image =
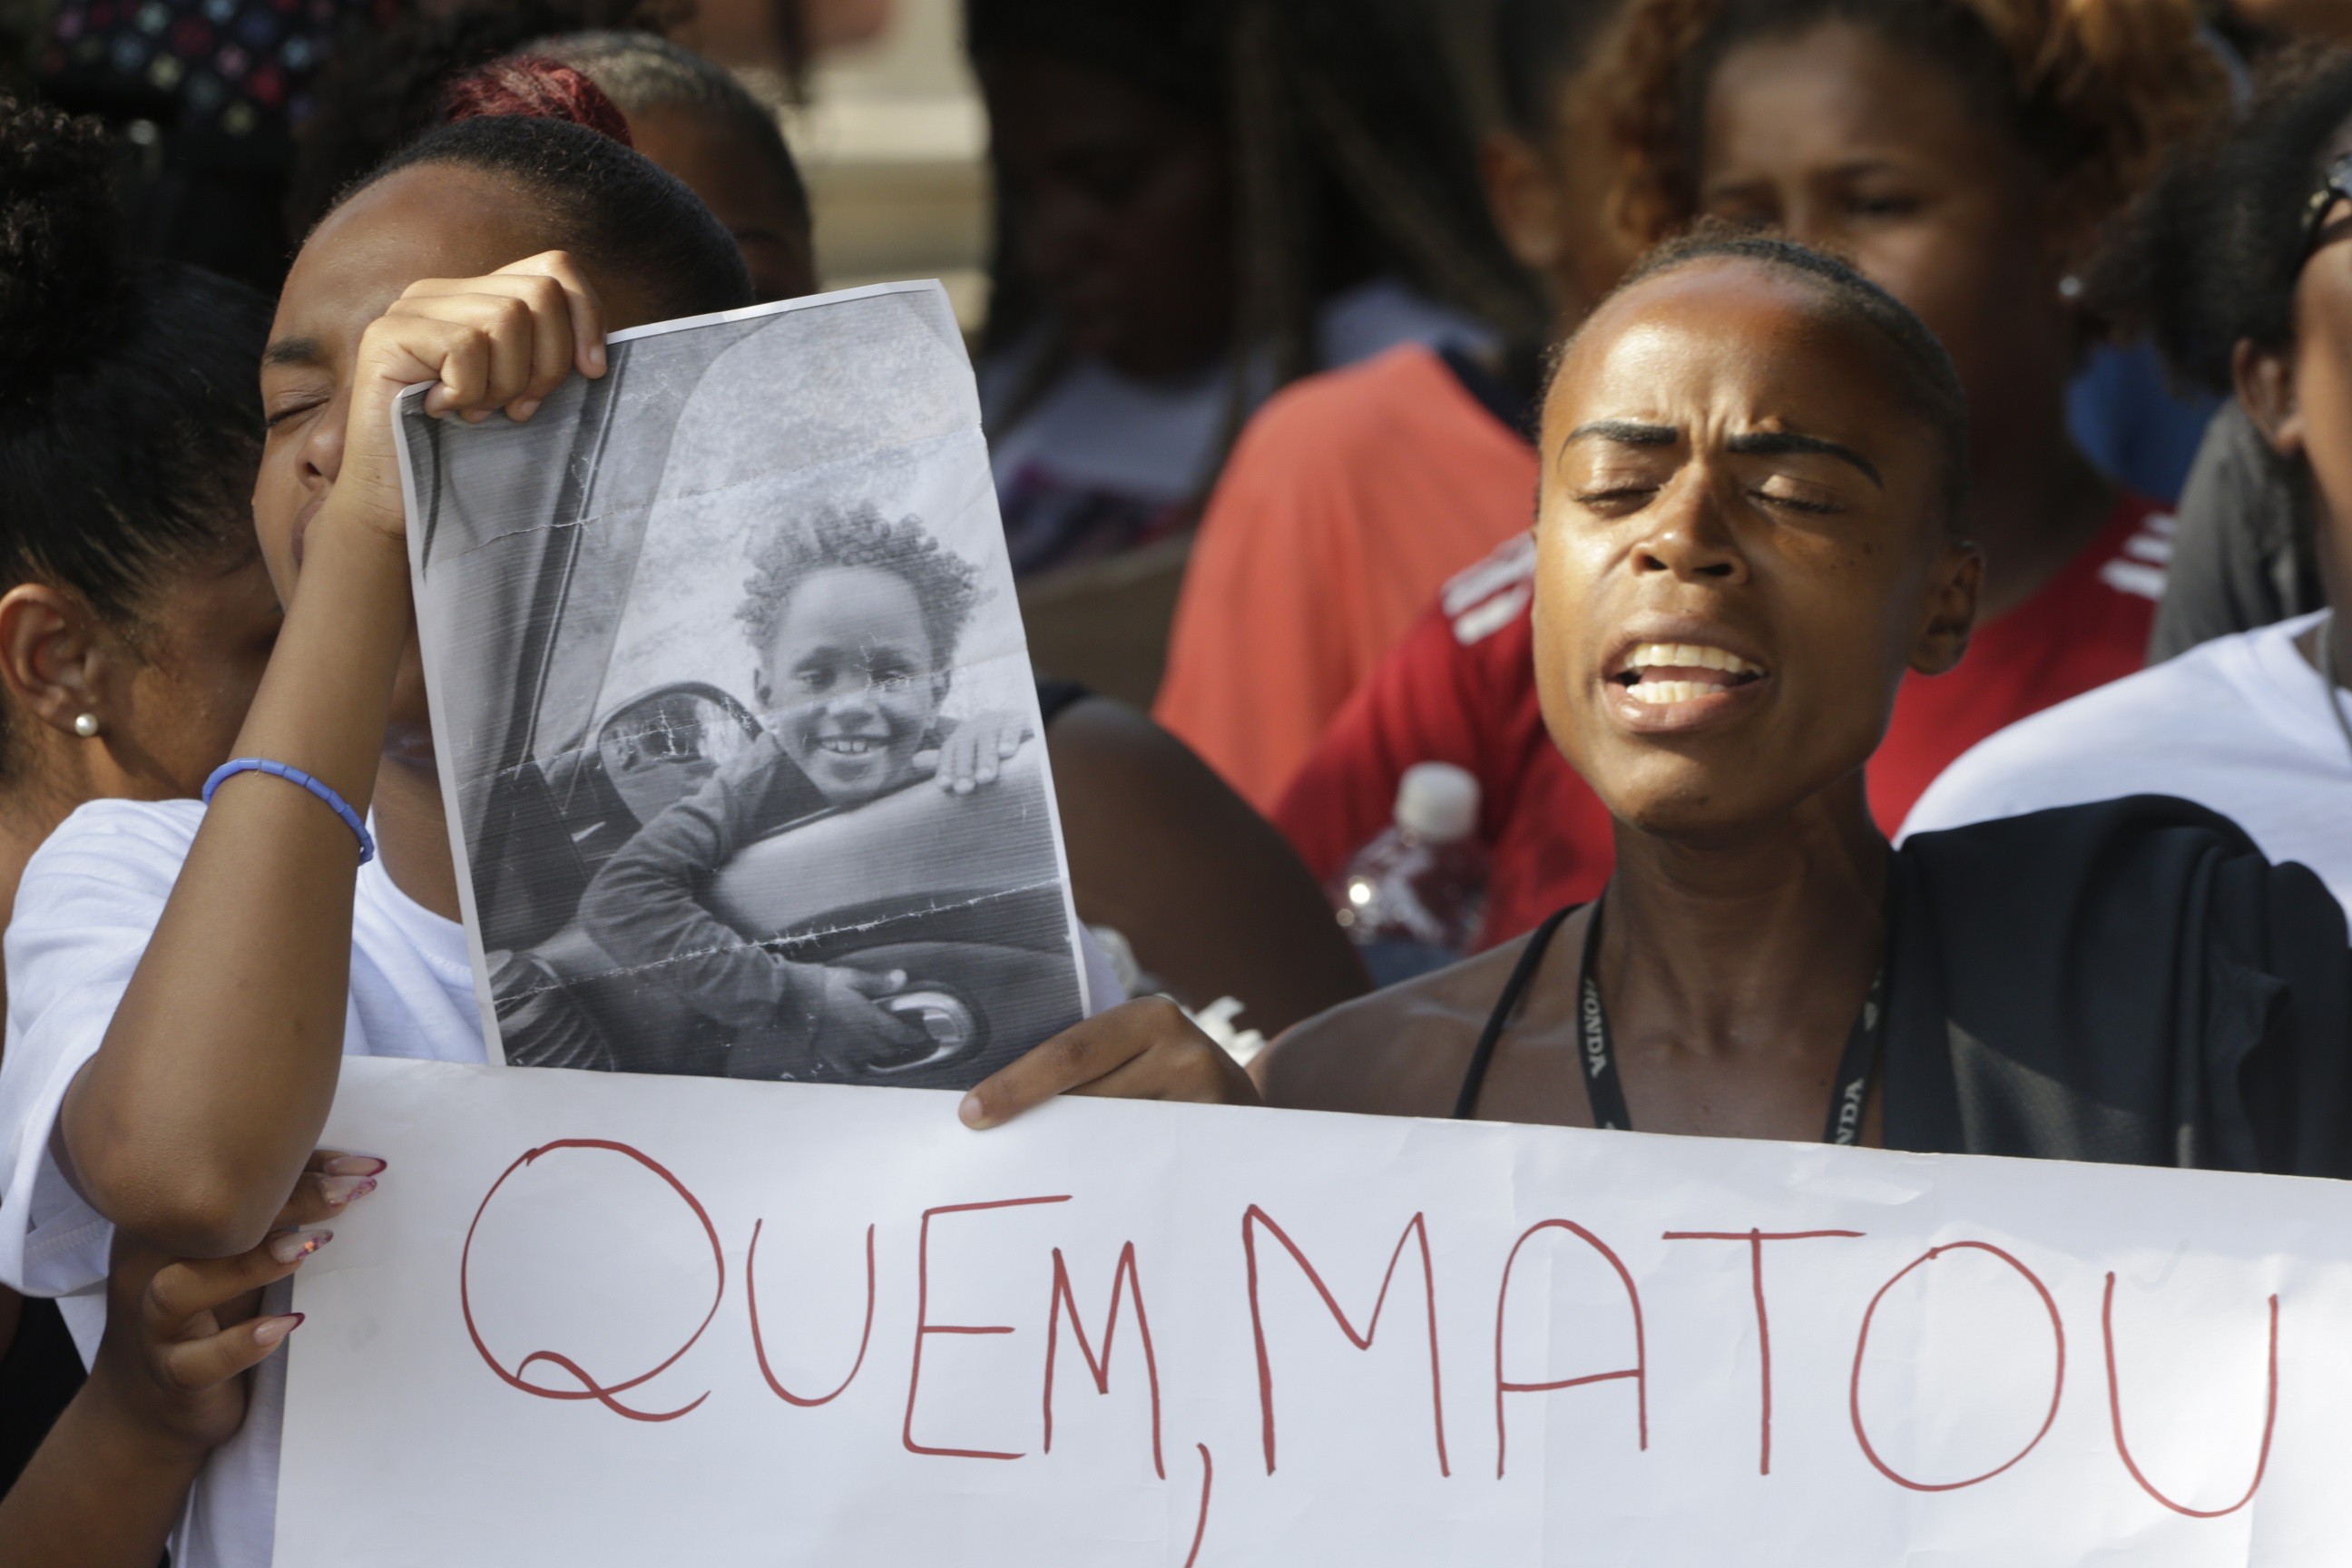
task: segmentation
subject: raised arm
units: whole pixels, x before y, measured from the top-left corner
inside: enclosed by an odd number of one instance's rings
[[[126,1231],[178,1257],[226,1257],[256,1246],[293,1184],[330,1110],[344,1035],[358,847],[353,832],[317,796],[278,778],[246,772],[221,786],[103,1041],[68,1090],[60,1121],[66,1173],[92,1205]],[[548,252],[481,279],[415,282],[366,331],[335,397],[272,425],[271,440],[300,440],[317,488],[289,538],[262,541],[289,611],[269,668],[236,742],[236,754],[299,767],[365,814],[382,768],[415,765],[385,759],[397,676],[416,700],[415,637],[400,481],[393,435],[394,398],[408,384],[436,383],[425,400],[428,414],[527,418],[572,370],[600,376],[605,363],[599,304],[569,258]],[[445,852],[425,835],[396,849],[391,869]]]

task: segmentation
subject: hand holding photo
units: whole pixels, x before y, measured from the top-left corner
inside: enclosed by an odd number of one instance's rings
[[[441,767],[493,1055],[512,1063],[804,1080],[966,1086],[1081,1016],[1080,964],[1040,721],[961,340],[937,285],[891,285],[619,334],[604,379],[568,384],[527,424],[451,425],[408,399],[401,414],[416,595]]]

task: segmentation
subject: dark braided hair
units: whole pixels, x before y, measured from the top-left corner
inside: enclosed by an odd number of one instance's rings
[[[250,289],[186,265],[131,262],[122,253],[109,179],[110,154],[103,124],[0,96],[0,590],[30,580],[74,593],[136,651],[148,599],[175,572],[253,548],[249,500],[261,448],[260,356],[271,318],[270,303]],[[16,766],[0,708],[0,778]]]
[[[2309,200],[2352,127],[2352,51],[2306,48],[2283,54],[2265,70],[2256,97],[2245,114],[2178,153],[2131,214],[2090,280],[2093,299],[2123,321],[2147,330],[2176,374],[2225,395],[2232,389],[2232,354],[2240,341],[2264,351],[2284,352],[2293,341],[2294,295],[2305,261],[2302,246]]]
[[[1704,220],[1688,234],[1660,245],[1634,265],[1608,298],[1612,300],[1656,279],[1712,259],[1762,266],[1814,288],[1835,320],[1862,330],[1879,345],[1900,401],[1932,427],[1938,447],[1946,526],[1956,533],[1961,526],[1969,474],[1969,416],[1967,397],[1955,365],[1941,342],[1907,306],[1840,258],[1786,238],[1741,229],[1716,220]],[[1563,344],[1554,361],[1555,370],[1586,329],[1580,327]]]
[[[457,166],[506,181],[542,206],[551,221],[545,247],[565,249],[587,262],[650,284],[667,314],[681,316],[733,309],[752,301],[752,289],[740,250],[731,237],[688,187],[631,149],[586,126],[560,120],[493,115],[439,126],[394,155],[345,195],[344,201],[394,174],[422,166]]]

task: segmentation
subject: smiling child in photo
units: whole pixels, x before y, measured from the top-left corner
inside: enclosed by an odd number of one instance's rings
[[[958,643],[979,598],[977,569],[944,548],[914,516],[890,521],[872,504],[824,510],[780,529],[758,550],[739,615],[757,657],[754,692],[765,730],[698,791],[650,819],[597,875],[580,904],[583,925],[615,962],[658,976],[687,1005],[730,1033],[730,1075],[782,1078],[848,1069],[876,1053],[920,1046],[922,1029],[877,1004],[904,985],[904,975],[791,961],[739,935],[701,901],[711,878],[747,846],[810,818],[858,807],[929,776],[952,794],[992,784],[1027,735],[1020,716],[988,712],[958,722],[943,717]]]

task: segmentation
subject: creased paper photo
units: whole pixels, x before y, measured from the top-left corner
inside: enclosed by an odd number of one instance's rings
[[[929,283],[887,285],[615,334],[603,379],[568,382],[529,423],[436,421],[410,395],[400,414],[415,593],[437,752],[491,1051],[506,1063],[795,1080],[965,1087],[1082,1016],[1081,968],[1042,728],[965,351],[943,292]]]

